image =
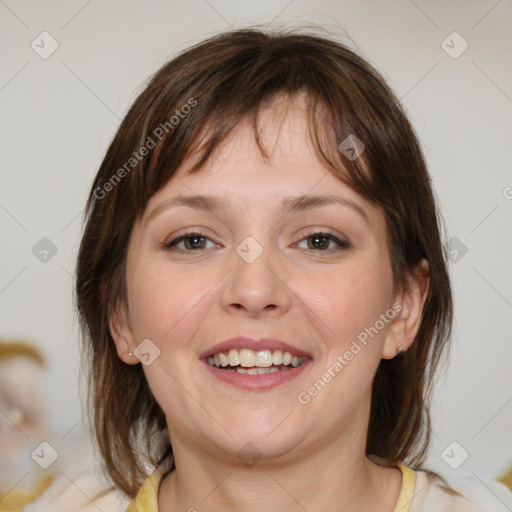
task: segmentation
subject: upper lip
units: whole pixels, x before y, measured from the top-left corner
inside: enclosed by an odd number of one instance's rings
[[[286,351],[296,356],[306,358],[306,357],[311,358],[309,353],[290,344],[276,339],[264,338],[254,338],[242,336],[238,336],[219,343],[207,349],[200,354],[200,358],[206,358],[222,352],[229,352],[230,349],[250,349],[254,351],[267,350],[279,350]]]

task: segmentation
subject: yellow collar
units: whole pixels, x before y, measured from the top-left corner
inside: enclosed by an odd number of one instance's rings
[[[408,467],[402,464],[398,464],[402,474],[402,484],[397,503],[393,512],[408,512],[410,507],[414,492],[416,481],[416,475],[415,471]]]

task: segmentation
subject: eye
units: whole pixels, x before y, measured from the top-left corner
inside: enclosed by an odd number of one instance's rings
[[[302,239],[297,246],[306,241],[308,242],[306,249],[310,249],[321,252],[336,251],[347,250],[350,246],[349,241],[341,240],[332,233],[322,232],[314,232]],[[176,250],[188,252],[207,249],[206,245],[208,241],[213,243],[214,247],[218,245],[214,243],[209,238],[198,232],[190,232],[182,235],[163,244],[163,248],[169,250]],[[328,247],[334,243],[334,247]]]
[[[308,249],[324,252],[331,250],[337,251],[344,250],[348,249],[350,246],[349,242],[340,239],[331,233],[323,232],[315,232],[310,234],[300,241],[298,245],[299,245],[305,241],[311,241],[311,243],[308,243]],[[329,250],[329,244],[334,243],[336,247],[332,247]]]
[[[170,250],[175,249],[185,251],[193,251],[207,248],[205,246],[206,241],[211,241],[209,238],[200,233],[196,232],[191,232],[182,235],[170,241],[164,243],[163,248]],[[183,242],[185,246],[179,247],[179,246]]]

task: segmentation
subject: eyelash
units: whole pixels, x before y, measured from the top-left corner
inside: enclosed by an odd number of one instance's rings
[[[301,239],[299,243],[310,238],[318,237],[327,239],[334,242],[337,246],[336,248],[324,250],[320,249],[311,249],[316,252],[342,251],[348,249],[350,246],[349,241],[341,240],[333,234],[329,232],[319,231],[314,231]],[[206,240],[210,240],[209,238],[198,232],[192,231],[184,234],[168,242],[162,243],[162,248],[166,250],[178,250],[184,252],[193,252],[205,249],[195,249],[190,250],[186,249],[177,249],[175,245],[187,239],[198,237]]]

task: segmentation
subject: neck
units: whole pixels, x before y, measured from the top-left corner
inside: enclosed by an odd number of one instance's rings
[[[176,469],[163,480],[159,495],[159,509],[167,511],[182,510],[197,510],[212,512],[231,510],[282,512],[301,510],[339,510],[345,512],[359,512],[363,510],[379,510],[385,512],[393,512],[401,486],[401,475],[399,470],[376,465],[365,457],[363,440],[360,433],[354,431],[354,435],[328,443],[322,440],[322,446],[303,456],[286,461],[268,460],[262,459],[250,467],[239,461],[207,455],[201,450],[172,439]]]

